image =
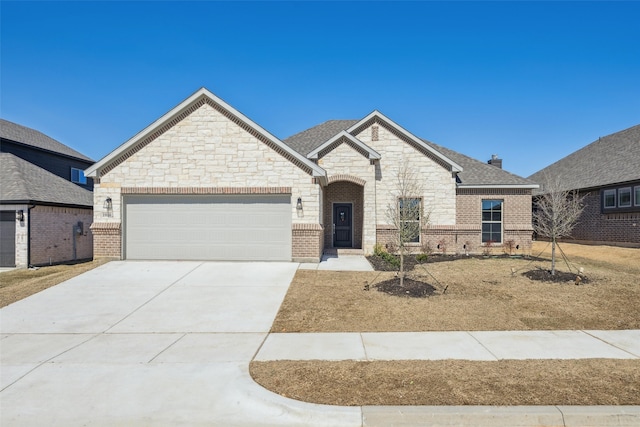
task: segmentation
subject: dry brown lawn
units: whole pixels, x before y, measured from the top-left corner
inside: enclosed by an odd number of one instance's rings
[[[550,262],[521,259],[480,259],[474,258],[416,266],[412,275],[437,287],[437,295],[425,298],[401,298],[388,295],[374,290],[375,284],[394,276],[394,272],[343,272],[298,270],[272,327],[272,332],[386,332],[411,331],[601,329],[640,329],[640,249],[611,248],[625,254],[594,262],[568,254],[578,249],[563,243],[563,249],[573,264],[572,271],[582,267],[589,283],[576,286],[573,281],[563,284],[533,281],[520,274],[535,268],[550,268]],[[594,254],[603,249],[585,246],[589,254]],[[568,271],[564,261],[559,270]],[[369,291],[365,291],[365,285],[369,285]]]
[[[564,244],[560,245],[570,261],[571,272],[581,267],[590,283],[577,285],[572,281],[560,284],[533,281],[521,275],[524,271],[537,268],[550,268],[550,262],[519,259],[468,259],[417,266],[411,275],[435,286],[438,294],[425,298],[413,298],[392,296],[376,291],[374,285],[395,275],[387,272],[356,273],[352,272],[298,271],[272,327],[272,332],[365,332],[404,331],[508,330],[617,329],[640,329],[640,249]],[[251,362],[251,373],[256,381],[271,390],[289,397],[310,402],[342,405],[640,405],[640,360],[587,359],[583,360],[510,360],[491,362],[459,361],[397,361],[363,362],[289,361]],[[531,254],[546,257],[545,242],[536,242]],[[563,260],[556,266],[562,271],[570,271]]]
[[[76,276],[99,266],[108,261],[105,260],[87,262],[68,265],[58,265],[36,268],[38,269],[18,269],[7,271],[0,273],[0,307],[6,306],[55,285],[59,284]]]

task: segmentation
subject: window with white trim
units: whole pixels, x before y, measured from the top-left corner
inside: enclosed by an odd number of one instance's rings
[[[632,205],[632,200],[631,198],[632,196],[630,187],[624,187],[626,188],[622,188],[618,189],[618,207],[624,208],[625,207],[631,207]]]
[[[502,243],[502,224],[503,200],[482,200],[482,243],[488,244],[495,243]]]
[[[75,168],[71,168],[71,181],[74,183],[82,184],[86,184],[87,180],[83,170]]]
[[[603,201],[603,205],[605,209],[608,209],[615,208],[617,204],[616,203],[616,190],[614,189],[610,189],[608,190],[604,190]]]
[[[635,186],[634,189],[635,196],[634,197],[634,206],[640,206],[640,186]]]

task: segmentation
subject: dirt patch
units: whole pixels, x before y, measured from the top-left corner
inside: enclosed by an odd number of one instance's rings
[[[640,404],[640,360],[585,359],[581,360],[511,360],[482,362],[461,360],[370,362],[346,361],[336,362],[296,361],[252,362],[250,368],[252,377],[265,388],[287,397],[313,403],[350,406],[373,405],[634,405]]]
[[[374,285],[374,288],[381,292],[391,295],[403,297],[421,298],[425,298],[436,294],[436,288],[429,284],[424,282],[405,278],[402,285],[401,285],[399,276]]]
[[[30,269],[17,269],[0,273],[0,307],[3,307],[65,281],[108,262],[105,258],[101,260],[65,265],[67,264],[34,268]]]

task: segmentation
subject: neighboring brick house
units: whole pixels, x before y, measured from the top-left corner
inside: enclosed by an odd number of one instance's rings
[[[4,120],[0,120],[0,267],[23,267],[59,263],[93,258],[93,240],[89,227],[93,214],[92,180],[84,179],[83,170],[93,163],[91,159],[38,131]]]
[[[128,259],[275,260],[318,261],[326,248],[355,248],[370,253],[376,243],[385,243],[390,229],[385,217],[386,206],[397,201],[391,196],[398,167],[405,161],[424,178],[424,193],[414,195],[429,213],[429,222],[416,245],[428,243],[434,247],[443,242],[449,252],[479,252],[485,244],[498,245],[511,240],[523,252],[529,251],[531,243],[531,192],[537,184],[502,170],[497,159],[488,165],[416,137],[377,111],[360,120],[330,121],[281,141],[209,91],[202,88],[86,171],[95,180],[93,225],[95,256]]]
[[[572,238],[579,242],[640,247],[640,124],[601,138],[530,176],[529,179],[542,184],[539,193],[544,192],[544,185],[547,179],[559,179],[562,184],[562,190],[575,190],[584,196],[585,209],[572,233]]]
[[[93,215],[92,203],[93,199],[91,192],[9,153],[0,153],[0,195],[1,235],[2,245],[1,258],[3,267],[23,267],[54,264],[73,261],[91,259],[93,255],[93,240],[89,228]]]

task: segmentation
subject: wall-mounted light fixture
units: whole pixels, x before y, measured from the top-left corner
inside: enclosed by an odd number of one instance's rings
[[[24,221],[24,210],[16,210],[16,220],[22,222]]]
[[[296,209],[299,211],[303,210],[302,201],[300,197],[297,200]]]
[[[103,207],[104,209],[108,211],[112,210],[113,206],[112,205],[112,199],[109,197],[107,197],[104,202]]]

